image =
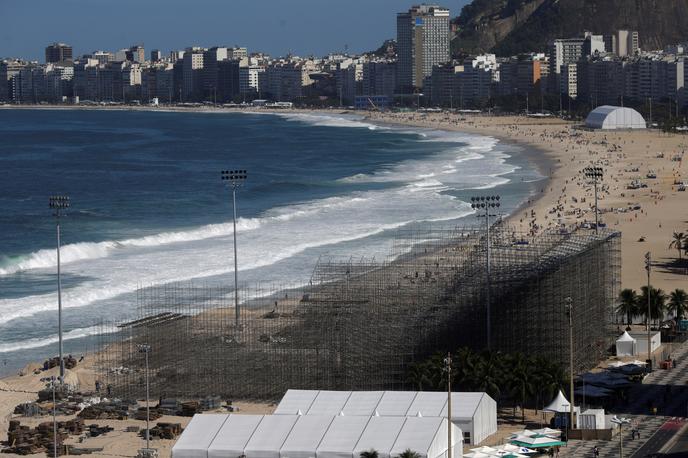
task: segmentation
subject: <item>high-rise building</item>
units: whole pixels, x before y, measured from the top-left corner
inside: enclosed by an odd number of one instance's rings
[[[259,97],[263,89],[265,76],[265,68],[261,66],[251,65],[252,66],[240,67],[239,72],[239,92],[243,95],[255,95]]]
[[[127,61],[141,63],[145,62],[145,50],[143,45],[135,45],[127,49],[125,53],[126,59]]]
[[[569,93],[568,87],[569,81],[561,77],[562,66],[568,64],[575,64],[583,57],[584,53],[585,38],[572,38],[568,39],[559,39],[555,40],[550,44],[549,55],[549,63],[550,67],[549,72],[550,88],[553,93]],[[566,76],[573,77],[573,70]]]
[[[0,63],[0,102],[9,102],[8,79],[8,62],[3,60]]]
[[[229,60],[225,59],[218,62],[217,65],[217,92],[215,100],[218,102],[230,102],[239,94],[240,88],[240,60]]]
[[[71,61],[73,58],[73,51],[71,46],[63,43],[57,43],[57,42],[50,45],[45,48],[45,57],[46,63],[54,63],[67,61]]]
[[[160,50],[155,49],[151,51],[151,53],[150,58],[151,62],[158,62],[162,60],[162,54]]]
[[[373,96],[383,96],[393,97],[396,81],[396,66],[395,62],[385,61],[374,61],[372,62],[367,62],[363,64],[363,74],[362,95]]]
[[[616,54],[621,57],[628,56],[633,56],[637,54],[639,50],[639,35],[637,31],[622,30],[618,30],[616,34],[616,46],[617,44]]]
[[[185,50],[183,58],[183,100],[187,102],[194,100],[200,100],[203,95],[203,79],[204,57],[204,48],[192,47]]]
[[[218,78],[219,63],[228,59],[228,49],[225,47],[213,47],[203,52],[202,87],[202,95],[205,100],[218,100],[217,94],[219,89]]]
[[[432,74],[433,67],[450,61],[450,16],[449,9],[434,5],[421,5],[411,7],[408,12],[398,13],[397,18],[397,92],[411,92],[416,88],[422,88],[425,79]]]

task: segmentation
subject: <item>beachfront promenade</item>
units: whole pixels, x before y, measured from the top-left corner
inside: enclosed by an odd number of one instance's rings
[[[640,434],[640,438],[632,439],[631,427],[624,427],[623,438],[624,457],[642,458],[649,454],[659,452],[664,446],[671,445],[672,439],[683,428],[687,428],[688,402],[688,341],[679,347],[675,347],[672,356],[678,364],[672,370],[657,369],[643,380],[643,383],[633,387],[629,395],[629,404],[613,412],[620,417],[627,418],[636,423]],[[598,446],[600,457],[619,457],[619,438],[615,435],[612,441],[570,441],[569,446],[561,449],[560,457],[593,457],[593,446]],[[649,406],[651,402],[656,406],[658,415],[649,415]],[[670,393],[666,390],[670,386]]]

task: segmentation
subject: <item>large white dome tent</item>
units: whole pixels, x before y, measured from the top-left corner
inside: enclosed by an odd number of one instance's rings
[[[586,127],[594,129],[610,130],[629,129],[646,129],[646,123],[642,115],[632,108],[605,105],[596,108],[590,112],[586,119],[585,123]]]

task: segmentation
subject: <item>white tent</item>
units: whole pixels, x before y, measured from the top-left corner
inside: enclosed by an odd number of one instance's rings
[[[280,450],[297,420],[300,416],[270,415],[266,415],[254,431],[245,447],[243,455],[247,458],[280,458]]]
[[[257,427],[264,417],[263,415],[230,415],[218,431],[214,439],[208,448],[208,458],[221,458],[229,456],[240,456],[243,454],[247,444]]]
[[[317,449],[317,458],[353,458],[353,452],[361,437],[369,421],[373,417],[367,416],[336,416],[332,421],[329,429],[322,439]]]
[[[290,389],[279,404],[273,414],[282,414],[293,415],[298,414],[299,411],[303,413],[308,412],[319,392],[316,390],[292,390]]]
[[[310,415],[299,417],[290,434],[280,450],[280,456],[287,458],[311,458],[315,457],[317,449],[335,417],[329,416]]]
[[[421,458],[427,458],[444,456],[446,454],[448,441],[447,432],[447,420],[439,417],[407,417],[407,418],[400,432],[390,453],[391,456],[397,456],[408,449],[412,450],[419,454]],[[452,425],[454,432],[460,434],[460,430]],[[454,446],[453,450],[461,450],[461,446]]]
[[[342,410],[345,416],[367,416],[374,415],[376,408],[380,401],[384,393],[383,391],[357,391],[352,392],[346,404]]]
[[[335,415],[342,412],[347,401],[351,394],[351,392],[345,391],[320,391],[313,402],[313,403],[306,413],[309,415]]]
[[[396,416],[447,417],[447,394],[442,392],[357,391],[353,392],[288,390],[276,410],[275,414],[293,414],[300,411],[308,415],[316,413],[322,415],[337,415],[341,413],[345,416],[365,415]],[[497,431],[497,404],[488,394],[477,392],[452,393],[452,422],[462,430],[466,443],[478,444]]]
[[[543,409],[545,411],[559,413],[570,413],[570,403],[563,394],[561,390],[560,390],[555,398],[547,407]]]
[[[637,355],[637,343],[636,339],[631,336],[627,331],[623,331],[625,332],[616,340],[616,356],[632,356]]]
[[[621,129],[646,129],[646,123],[642,115],[635,110],[630,108],[604,105],[596,108],[590,112],[586,119],[585,124],[587,128],[610,130]]]
[[[373,449],[377,451],[379,458],[390,458],[390,452],[402,427],[407,418],[400,416],[388,416],[384,417],[380,416],[378,417],[371,417],[367,426],[354,450],[354,458],[359,457],[362,452]]]
[[[208,455],[208,449],[224,423],[229,417],[229,415],[206,415],[200,414],[194,416],[173,448],[171,456],[174,458],[206,458]]]
[[[452,422],[462,430],[464,437],[464,442],[472,444],[479,444],[493,434],[497,432],[497,404],[490,396],[485,393],[479,392],[467,392],[463,393],[452,393]],[[446,404],[439,415],[446,418],[447,410]]]
[[[380,458],[394,457],[409,448],[428,458],[445,458],[447,451],[447,420],[439,417],[405,417],[351,416],[341,415],[331,416],[309,415],[220,415],[198,414],[191,421],[173,448],[172,453],[173,458],[229,457],[268,458],[358,458],[361,452],[372,449],[378,450]],[[452,424],[453,450],[462,450],[462,434],[460,429]]]

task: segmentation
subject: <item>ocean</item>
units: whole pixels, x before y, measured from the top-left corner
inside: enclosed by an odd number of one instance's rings
[[[48,196],[61,193],[71,197],[71,207],[61,219],[64,346],[66,353],[79,354],[93,349],[99,322],[125,320],[135,315],[137,288],[186,281],[233,286],[232,221],[231,192],[220,179],[220,170],[246,169],[249,177],[237,193],[239,285],[266,282],[294,285],[306,284],[320,255],[387,258],[397,230],[418,225],[441,227],[480,224],[469,205],[471,194],[500,193],[504,215],[538,192],[543,178],[521,146],[506,144],[490,137],[418,128],[374,125],[357,116],[339,114],[190,112],[79,110],[0,110],[0,317],[0,374],[12,373],[30,361],[39,361],[57,353],[57,317],[55,220],[48,206]]]

